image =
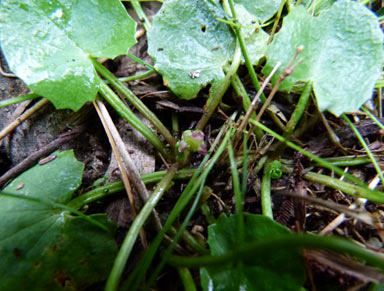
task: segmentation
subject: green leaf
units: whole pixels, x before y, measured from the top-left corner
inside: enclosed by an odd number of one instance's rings
[[[253,11],[252,9],[248,9],[249,6],[254,6],[258,3],[259,6],[262,2],[257,2],[250,5],[249,1],[241,0],[243,1],[235,1],[234,6],[236,11],[236,15],[240,24],[244,26],[241,30],[243,36],[245,41],[248,53],[250,59],[252,64],[256,65],[261,58],[264,57],[267,49],[267,43],[269,36],[263,29],[257,27],[259,24],[259,19],[258,15],[251,12],[256,12],[259,10]],[[276,10],[271,11],[271,16],[278,10],[279,6],[279,1],[274,1],[277,2],[277,8],[275,4]],[[274,4],[272,0],[270,4]]]
[[[148,33],[148,51],[155,61],[155,67],[163,77],[164,83],[178,96],[183,99],[193,99],[202,88],[210,84],[214,87],[218,87],[225,77],[223,69],[233,57],[235,46],[235,38],[229,26],[215,19],[225,17],[223,10],[219,7],[206,0],[191,1],[185,0],[171,0],[165,2],[153,21],[151,29]]]
[[[42,203],[0,195],[0,290],[66,290],[70,289],[79,290],[91,284],[105,279],[113,263],[114,257],[117,251],[117,247],[113,238],[114,224],[110,222],[104,214],[91,215],[91,217],[106,226],[111,232],[106,232],[83,218],[71,215],[68,211],[53,208]],[[70,200],[73,193],[80,186],[84,165],[76,160],[72,151],[55,152],[56,159],[42,165],[37,165],[24,173],[14,180],[2,190],[9,193],[15,193],[65,204]]]
[[[94,100],[98,89],[97,75],[88,56],[108,58],[113,58],[118,55],[127,53],[129,48],[135,43],[135,23],[128,15],[122,4],[117,0],[85,0],[79,1],[53,0],[2,0],[0,14],[1,46],[11,70],[29,86],[36,93],[47,98],[58,108],[69,108],[77,111],[86,102]]]
[[[243,6],[248,13],[255,16],[259,21],[264,22],[272,17],[278,10],[280,6],[281,0],[264,0],[260,1],[248,0],[234,0],[235,8],[236,10],[236,6],[239,5]]]
[[[203,290],[299,290],[304,283],[305,277],[303,262],[299,251],[292,249],[279,249],[260,257],[255,257],[252,263],[243,263],[236,265],[225,265],[220,267],[210,268],[201,268],[201,277]],[[208,243],[211,249],[211,255],[222,255],[239,247],[238,244],[237,214],[227,218],[223,215],[219,219],[216,224],[211,225],[208,230]],[[244,214],[245,232],[245,242],[260,241],[283,235],[289,234],[289,230],[279,224],[264,216],[251,214]]]
[[[290,76],[281,84],[280,89],[289,91],[296,82],[301,81],[305,82],[312,81],[318,104],[321,111],[327,110],[338,116],[343,113],[357,110],[361,105],[371,98],[375,83],[379,77],[383,60],[383,34],[378,24],[377,17],[362,4],[345,0],[340,0],[329,9],[324,11],[317,17],[312,17],[303,6],[295,7],[285,19],[281,31],[276,35],[267,52],[267,62],[263,73],[268,74],[279,60],[283,65],[273,79],[273,83],[277,81],[278,76],[287,65],[294,54],[296,49],[300,45],[304,45],[304,51],[300,54],[299,59],[305,57],[304,61],[297,67],[292,76]]]

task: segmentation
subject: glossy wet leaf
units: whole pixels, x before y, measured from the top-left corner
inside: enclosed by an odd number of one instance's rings
[[[299,290],[304,283],[305,277],[304,269],[301,256],[299,251],[290,249],[273,250],[274,251],[261,257],[256,257],[252,259],[252,263],[245,263],[234,265],[224,265],[220,267],[206,268],[201,268],[201,276],[203,290]],[[210,247],[212,255],[223,255],[227,252],[232,251],[239,247],[238,243],[239,239],[237,235],[238,231],[238,215],[229,217],[221,216],[216,224],[210,226],[208,230],[208,243]],[[260,241],[289,233],[288,229],[264,216],[251,214],[244,214],[245,235],[244,242],[252,242]]]
[[[224,11],[207,0],[190,1],[186,0],[171,0],[165,2],[157,15],[153,20],[152,27],[148,34],[148,52],[154,59],[155,67],[163,77],[164,82],[175,94],[184,99],[193,99],[202,88],[210,84],[214,87],[219,87],[225,75],[223,69],[233,57],[235,45],[235,38],[229,26],[215,19],[225,17]]]
[[[128,15],[122,4],[117,0],[84,0],[80,1],[68,0],[2,0],[0,14],[1,46],[11,70],[29,86],[34,92],[47,98],[58,108],[69,108],[75,110],[79,109],[85,102],[94,100],[97,92],[97,76],[89,57],[113,58],[119,55],[127,53],[128,49],[135,43],[135,23]]]
[[[260,1],[250,0],[235,0],[233,1],[235,6],[239,5],[243,6],[248,13],[254,15],[260,22],[264,22],[272,17],[278,10],[280,6],[281,0],[264,0]]]
[[[283,82],[280,89],[289,91],[297,81],[313,81],[313,86],[319,107],[321,111],[327,110],[336,115],[357,110],[363,104],[371,98],[374,85],[380,75],[383,58],[383,34],[378,24],[377,18],[373,13],[360,3],[344,0],[339,0],[329,9],[324,11],[317,17],[313,17],[301,6],[293,8],[290,13],[284,20],[281,31],[276,35],[267,52],[267,62],[263,73],[268,74],[279,60],[283,64],[279,72],[288,64],[296,49],[300,45],[304,45],[304,51],[300,54],[300,58],[305,58],[304,62],[297,67],[294,73]],[[276,82],[279,74],[275,74],[273,81]]]
[[[0,195],[0,290],[62,290],[66,287],[78,290],[106,278],[111,267],[117,250],[116,244],[113,238],[114,225],[102,214],[90,215],[95,219],[107,227],[111,232],[105,231],[80,217],[71,215],[68,211],[53,208],[42,203]],[[43,165],[37,165],[19,176],[3,189],[4,191],[52,201],[65,204],[70,200],[73,193],[80,186],[84,165],[76,160],[71,150],[63,152],[56,152],[57,158]]]
[[[262,28],[258,28],[259,23],[259,19],[257,15],[252,13],[252,10],[248,10],[249,1],[237,1],[234,6],[236,11],[236,15],[239,23],[242,25],[241,32],[244,38],[246,44],[248,55],[252,64],[256,65],[260,59],[260,58],[264,57],[267,49],[267,43],[269,36]],[[279,3],[276,8],[279,9]],[[275,13],[273,11],[272,15]]]

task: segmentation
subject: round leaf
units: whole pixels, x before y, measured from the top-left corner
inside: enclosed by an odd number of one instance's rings
[[[279,74],[289,62],[298,46],[304,45],[304,49],[299,58],[304,58],[303,62],[297,67],[292,76],[288,77],[281,85],[280,89],[290,91],[296,82],[301,81],[305,82],[312,81],[318,104],[321,111],[327,110],[338,116],[343,113],[354,111],[371,98],[374,85],[380,75],[383,58],[383,34],[378,24],[377,17],[362,4],[346,0],[339,0],[329,9],[324,11],[317,17],[312,17],[303,6],[293,8],[290,14],[285,18],[281,31],[276,35],[267,52],[268,61],[263,71],[267,75],[278,61],[283,62],[281,68],[272,81],[276,82]]]
[[[69,108],[77,111],[85,102],[94,100],[97,92],[97,75],[88,56],[96,57],[113,58],[118,55],[125,54],[134,43],[135,23],[128,15],[121,3],[117,0],[86,0],[78,1],[54,0],[26,0],[22,1],[2,0],[0,14],[1,46],[11,70],[29,86],[34,92],[47,98],[58,108]]]
[[[252,258],[252,264],[244,262],[238,265],[224,265],[220,267],[210,268],[201,268],[202,286],[204,290],[299,290],[304,283],[305,275],[300,252],[293,249],[281,249],[259,257]],[[223,255],[239,247],[238,242],[238,214],[227,218],[223,215],[219,219],[216,224],[210,226],[208,230],[208,243],[210,247],[212,255]],[[288,229],[264,216],[251,214],[244,214],[244,224],[245,234],[244,241],[248,242],[252,241],[256,242],[275,237],[289,233]]]
[[[224,18],[225,15],[221,8],[206,0],[193,1],[183,0],[171,0],[165,2],[157,15],[153,20],[152,27],[148,34],[148,51],[155,61],[155,67],[163,77],[165,85],[169,87],[175,94],[184,99],[193,99],[201,89],[209,84],[216,86],[221,83],[224,78],[223,68],[233,57],[235,45],[235,38],[229,26],[215,19]]]
[[[66,290],[70,289],[79,290],[91,284],[105,279],[113,263],[117,248],[113,235],[114,225],[108,220],[104,214],[90,216],[109,228],[110,232],[104,231],[80,217],[71,216],[68,212],[53,208],[42,203],[0,195],[0,290]],[[25,172],[9,184],[4,191],[67,204],[73,193],[80,185],[84,165],[76,160],[72,151],[54,153],[56,158],[45,164],[36,166]]]

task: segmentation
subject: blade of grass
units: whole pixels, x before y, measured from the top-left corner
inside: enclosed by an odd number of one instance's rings
[[[118,193],[124,190],[124,186],[122,182],[118,181],[113,183],[102,186],[97,187],[71,200],[68,205],[74,208],[79,209],[93,202],[97,201],[106,197],[113,194]],[[143,174],[141,177],[142,181],[146,184],[148,184],[160,182],[162,178],[166,175],[167,171],[152,172],[154,173]],[[172,180],[183,180],[191,178],[195,170],[196,169],[184,169],[178,171]]]
[[[242,173],[242,177],[241,190],[242,198],[243,200],[246,194],[247,186],[248,168],[248,147],[246,139],[246,134],[244,131],[243,138],[244,139],[243,146],[243,158]]]
[[[378,253],[367,250],[345,239],[337,238],[326,236],[300,235],[291,235],[279,236],[273,239],[268,239],[257,242],[250,243],[246,246],[230,252],[224,255],[216,256],[187,257],[173,256],[170,258],[169,263],[174,266],[180,267],[199,268],[205,266],[218,266],[231,263],[232,264],[240,260],[247,261],[251,261],[254,256],[267,256],[272,257],[275,250],[284,248],[295,249],[321,249],[349,255],[357,259],[364,261],[370,265],[377,267],[384,270],[384,258]]]
[[[360,133],[354,125],[345,114],[342,114],[343,119],[345,120],[354,132],[356,135],[359,141],[365,150],[367,154],[371,160],[374,167],[381,180],[382,185],[384,185],[384,177],[382,171],[382,170],[376,160],[369,148],[363,137],[362,137]]]
[[[349,180],[354,183],[360,186],[369,190],[367,185],[362,181],[355,177],[345,172],[341,169],[335,166],[323,159],[303,149],[295,144],[291,142],[286,140],[286,139],[267,127],[261,123],[250,119],[250,122],[259,127],[263,130],[267,132],[278,140],[284,143],[289,147],[301,153],[307,157],[313,160],[323,167],[333,171],[339,175],[344,176]],[[372,197],[377,199],[377,195],[372,193]],[[384,199],[384,193],[378,191],[376,192],[382,193]],[[369,200],[371,198],[366,198]]]
[[[145,290],[148,291],[160,274],[172,253],[176,245],[182,236],[184,231],[187,227],[190,220],[196,209],[202,194],[205,183],[206,177],[201,183],[199,190],[189,211],[182,224],[178,230],[171,243],[163,254],[160,262],[155,269],[151,274],[146,285]],[[137,289],[132,289],[135,290]]]
[[[226,134],[219,147],[209,163],[206,165],[211,154],[216,146],[214,142],[210,150],[206,157],[205,157],[181,195],[169,216],[162,230],[157,235],[138,264],[138,267],[131,274],[124,285],[122,290],[136,290],[139,286],[147,272],[149,266],[159,247],[164,236],[169,230],[174,222],[188,203],[210,171],[217,160],[225,149],[228,142],[232,134],[232,130],[227,130]],[[225,129],[224,125],[221,129]],[[215,140],[218,141],[218,140],[220,136]],[[204,170],[205,164],[206,168]]]
[[[0,108],[8,106],[14,104],[19,103],[24,101],[33,99],[41,97],[40,95],[34,93],[30,93],[30,94],[23,95],[21,96],[15,97],[8,99],[0,101]]]
[[[175,139],[168,130],[152,111],[148,109],[148,107],[136,96],[118,79],[108,70],[102,65],[94,59],[91,59],[97,71],[112,85],[131,102],[136,109],[143,114],[143,116],[149,120],[153,125],[164,137],[171,147],[173,150],[177,142]]]
[[[177,164],[171,165],[171,167],[160,183],[159,183],[146,203],[132,224],[117,255],[113,266],[110,274],[107,281],[105,289],[107,291],[117,290],[121,276],[129,256],[131,252],[140,230],[144,224],[157,203],[168,188],[177,170]]]
[[[191,273],[188,268],[182,267],[178,268],[177,269],[178,273],[183,284],[184,288],[184,290],[189,291],[195,291],[197,290],[192,276]]]
[[[384,130],[384,126],[380,121],[380,120],[375,117],[372,113],[363,106],[362,108],[361,106],[361,108],[377,125],[383,130]]]

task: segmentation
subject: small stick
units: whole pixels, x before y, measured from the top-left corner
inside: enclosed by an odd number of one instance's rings
[[[299,64],[305,60],[303,59],[299,60],[298,63],[294,64],[295,61],[299,54],[303,51],[304,47],[304,46],[301,45],[297,47],[297,48],[294,55],[291,59],[288,65],[283,71],[268,97],[266,101],[264,103],[257,116],[255,120],[259,121],[262,115],[269,105],[269,104],[276,93],[281,84],[288,76],[293,74],[294,71]],[[247,136],[247,140],[248,140],[255,127],[256,126],[252,125],[249,131]]]
[[[142,180],[140,175],[135,165],[133,160],[130,158],[129,154],[126,149],[125,145],[112,120],[104,104],[100,101],[97,102],[98,106],[104,117],[114,141],[124,163],[128,171],[131,180],[135,188],[138,192],[141,198],[145,203],[149,198],[149,194],[143,181]],[[162,227],[160,220],[156,212],[153,210],[153,214],[155,221],[155,226],[159,231]]]
[[[253,98],[252,102],[249,107],[244,118],[241,123],[238,129],[234,138],[234,147],[236,147],[238,140],[239,139],[249,120],[249,119],[256,108],[256,104],[268,83],[270,82],[270,80],[276,72],[281,65],[281,64],[282,63],[278,62],[263,83],[260,89],[257,93],[257,95]]]
[[[123,164],[121,155],[120,154],[121,149],[118,149],[115,142],[115,138],[112,134],[110,128],[111,124],[105,120],[110,118],[109,114],[106,108],[104,107],[102,112],[100,107],[102,107],[105,105],[99,100],[92,102],[98,114],[107,135],[117,162],[120,170],[122,180],[128,196],[133,214],[135,219],[137,216],[137,211],[136,213],[135,203],[130,183],[127,174],[126,170]],[[145,229],[140,229],[140,235],[141,241],[144,247],[148,247],[148,244],[144,230]],[[113,124],[112,120],[109,121]]]
[[[0,133],[0,140],[1,140],[6,136],[11,133],[14,129],[24,121],[30,117],[48,103],[49,103],[49,99],[44,98],[41,100],[28,110],[17,118],[3,129]]]

